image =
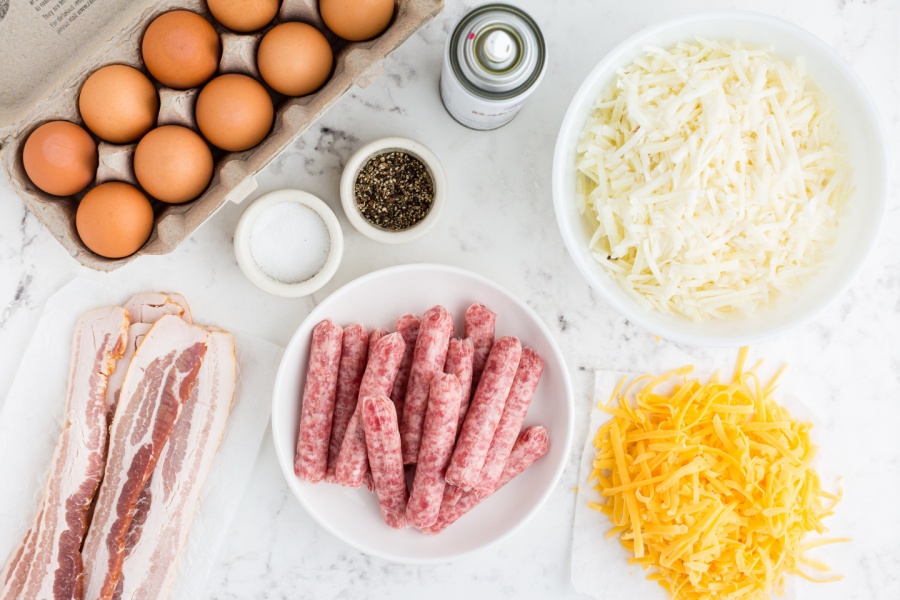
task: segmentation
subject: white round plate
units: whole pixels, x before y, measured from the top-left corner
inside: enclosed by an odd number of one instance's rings
[[[280,467],[290,489],[311,516],[336,537],[366,553],[397,562],[412,563],[446,562],[498,542],[520,528],[539,510],[559,480],[569,452],[573,426],[573,394],[565,361],[548,328],[526,304],[483,276],[461,269],[447,266],[419,264],[393,267],[367,274],[345,285],[320,303],[298,328],[285,352],[277,374],[273,395],[272,431]],[[516,335],[524,345],[534,348],[545,361],[545,370],[525,421],[525,426],[542,425],[549,431],[550,451],[526,471],[437,536],[427,536],[414,529],[394,530],[383,522],[376,496],[364,488],[354,489],[324,482],[312,484],[299,480],[292,471],[311,332],[316,323],[328,318],[343,326],[361,322],[366,328],[381,327],[393,331],[396,318],[408,312],[419,314],[439,303],[453,314],[458,337],[463,333],[465,308],[476,302],[485,304],[497,314],[496,336]]]

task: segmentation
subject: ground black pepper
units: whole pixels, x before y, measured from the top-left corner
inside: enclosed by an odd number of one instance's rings
[[[374,225],[390,231],[402,231],[415,225],[427,216],[434,200],[434,183],[424,164],[414,156],[401,151],[394,151],[371,157],[357,175],[354,188],[357,206],[364,218]]]

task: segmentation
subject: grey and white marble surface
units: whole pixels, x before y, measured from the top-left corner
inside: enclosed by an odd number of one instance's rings
[[[437,89],[443,46],[454,23],[474,3],[448,0],[445,10],[386,61],[384,74],[367,88],[352,90],[260,176],[259,193],[283,187],[303,188],[325,199],[340,216],[347,240],[343,263],[332,282],[311,298],[287,300],[263,294],[241,275],[232,252],[232,236],[243,207],[229,204],[170,255],[143,258],[109,275],[94,275],[71,260],[4,183],[0,190],[0,404],[11,384],[21,355],[46,299],[74,276],[91,275],[129,291],[141,287],[182,291],[191,300],[195,313],[210,321],[242,319],[244,330],[283,345],[316,302],[355,277],[381,267],[410,262],[438,262],[468,268],[492,278],[522,298],[549,324],[566,357],[575,390],[576,444],[566,472],[546,506],[524,529],[494,548],[448,565],[407,567],[364,555],[319,529],[290,494],[279,471],[270,437],[262,445],[253,477],[208,585],[210,598],[575,598],[568,571],[579,452],[587,427],[594,369],[660,370],[688,359],[700,365],[728,366],[737,351],[680,347],[654,338],[613,311],[582,280],[567,255],[555,223],[550,193],[550,166],[557,130],[572,94],[588,71],[609,49],[639,29],[667,17],[703,9],[736,8],[765,12],[793,21],[825,40],[856,69],[875,99],[893,146],[898,140],[900,6],[896,0],[574,0],[518,2],[541,23],[552,55],[545,80],[517,119],[500,130],[480,134],[457,125],[443,110]],[[790,376],[784,385],[815,412],[820,422],[814,433],[829,471],[841,476],[844,497],[830,523],[833,533],[854,538],[827,554],[845,580],[817,587],[808,599],[900,599],[900,264],[896,233],[900,228],[900,190],[895,182],[882,237],[849,292],[815,320],[778,339],[753,348],[754,355],[791,363]],[[408,136],[426,144],[442,159],[452,186],[448,207],[437,228],[418,242],[394,247],[379,245],[353,231],[339,209],[338,182],[343,164],[359,145],[386,135]]]

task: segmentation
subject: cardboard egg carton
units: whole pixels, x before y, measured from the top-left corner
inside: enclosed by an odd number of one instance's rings
[[[318,13],[318,0],[284,0],[275,23],[253,34],[239,34],[226,29],[214,21],[203,0],[43,0],[36,2],[13,2],[5,16],[0,16],[0,152],[0,160],[12,186],[39,219],[77,261],[95,270],[111,271],[144,254],[166,254],[212,216],[226,201],[241,202],[257,188],[255,175],[310,126],[354,84],[364,86],[380,73],[382,59],[443,8],[443,0],[395,0],[395,12],[388,29],[375,39],[363,42],[346,42],[328,31]],[[141,61],[140,46],[144,30],[157,15],[176,9],[198,12],[212,22],[222,39],[222,53],[218,73],[243,73],[259,79],[255,56],[259,40],[272,25],[285,21],[302,21],[318,27],[326,36],[334,52],[335,64],[332,76],[318,92],[302,97],[286,97],[271,91],[276,110],[274,128],[262,143],[248,151],[228,153],[214,148],[215,165],[212,183],[198,199],[183,205],[168,205],[154,201],[155,225],[149,241],[136,253],[123,259],[108,259],[95,255],[84,246],[75,231],[75,207],[86,191],[72,197],[51,196],[36,188],[25,175],[21,154],[28,135],[46,121],[64,119],[84,125],[77,108],[78,94],[88,76],[102,66],[118,63],[133,66],[148,74]],[[119,145],[98,141],[99,164],[95,184],[107,181],[124,181],[137,184],[131,162],[136,144]],[[159,124],[180,124],[197,130],[193,108],[199,89],[171,90],[154,81],[160,96]]]

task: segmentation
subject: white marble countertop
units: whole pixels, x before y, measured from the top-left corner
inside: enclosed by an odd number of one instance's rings
[[[93,274],[74,263],[4,183],[0,186],[0,404],[11,384],[22,352],[46,299],[74,276],[89,275],[125,288],[171,289],[185,293],[198,314],[211,321],[241,318],[246,331],[283,345],[316,302],[355,277],[381,267],[408,262],[439,262],[468,268],[492,278],[528,302],[552,329],[567,359],[575,390],[576,446],[563,477],[545,508],[520,532],[490,550],[448,565],[404,566],[365,556],[319,528],[289,493],[277,465],[270,437],[263,443],[253,477],[208,586],[210,598],[575,598],[568,571],[579,452],[587,430],[593,368],[660,370],[687,359],[703,365],[730,365],[736,351],[675,347],[630,324],[599,299],[577,273],[561,242],[551,206],[550,163],[557,130],[570,98],[583,77],[608,50],[640,28],[669,16],[707,8],[741,8],[771,13],[804,26],[836,49],[863,78],[879,108],[893,145],[897,144],[900,16],[897,0],[669,0],[519,2],[541,25],[549,44],[550,66],[543,83],[516,120],[496,132],[478,133],[456,124],[443,110],[437,89],[443,47],[449,30],[471,2],[450,1],[443,12],[386,61],[384,75],[364,90],[354,89],[261,175],[258,193],[283,187],[302,188],[322,197],[340,214],[346,237],[345,259],[332,283],[311,298],[286,300],[261,293],[241,275],[232,252],[232,234],[242,207],[228,205],[171,255],[143,258],[111,274]],[[900,387],[900,248],[895,241],[900,222],[895,183],[882,239],[850,291],[814,321],[779,339],[754,348],[753,354],[792,363],[788,384],[822,419],[814,434],[832,471],[841,475],[845,496],[830,524],[834,533],[855,538],[829,553],[830,560],[846,579],[816,588],[810,599],[900,599]],[[449,204],[439,226],[422,240],[398,247],[381,246],[357,234],[339,212],[338,183],[343,162],[362,143],[387,135],[402,135],[422,141],[441,157],[452,185]]]

